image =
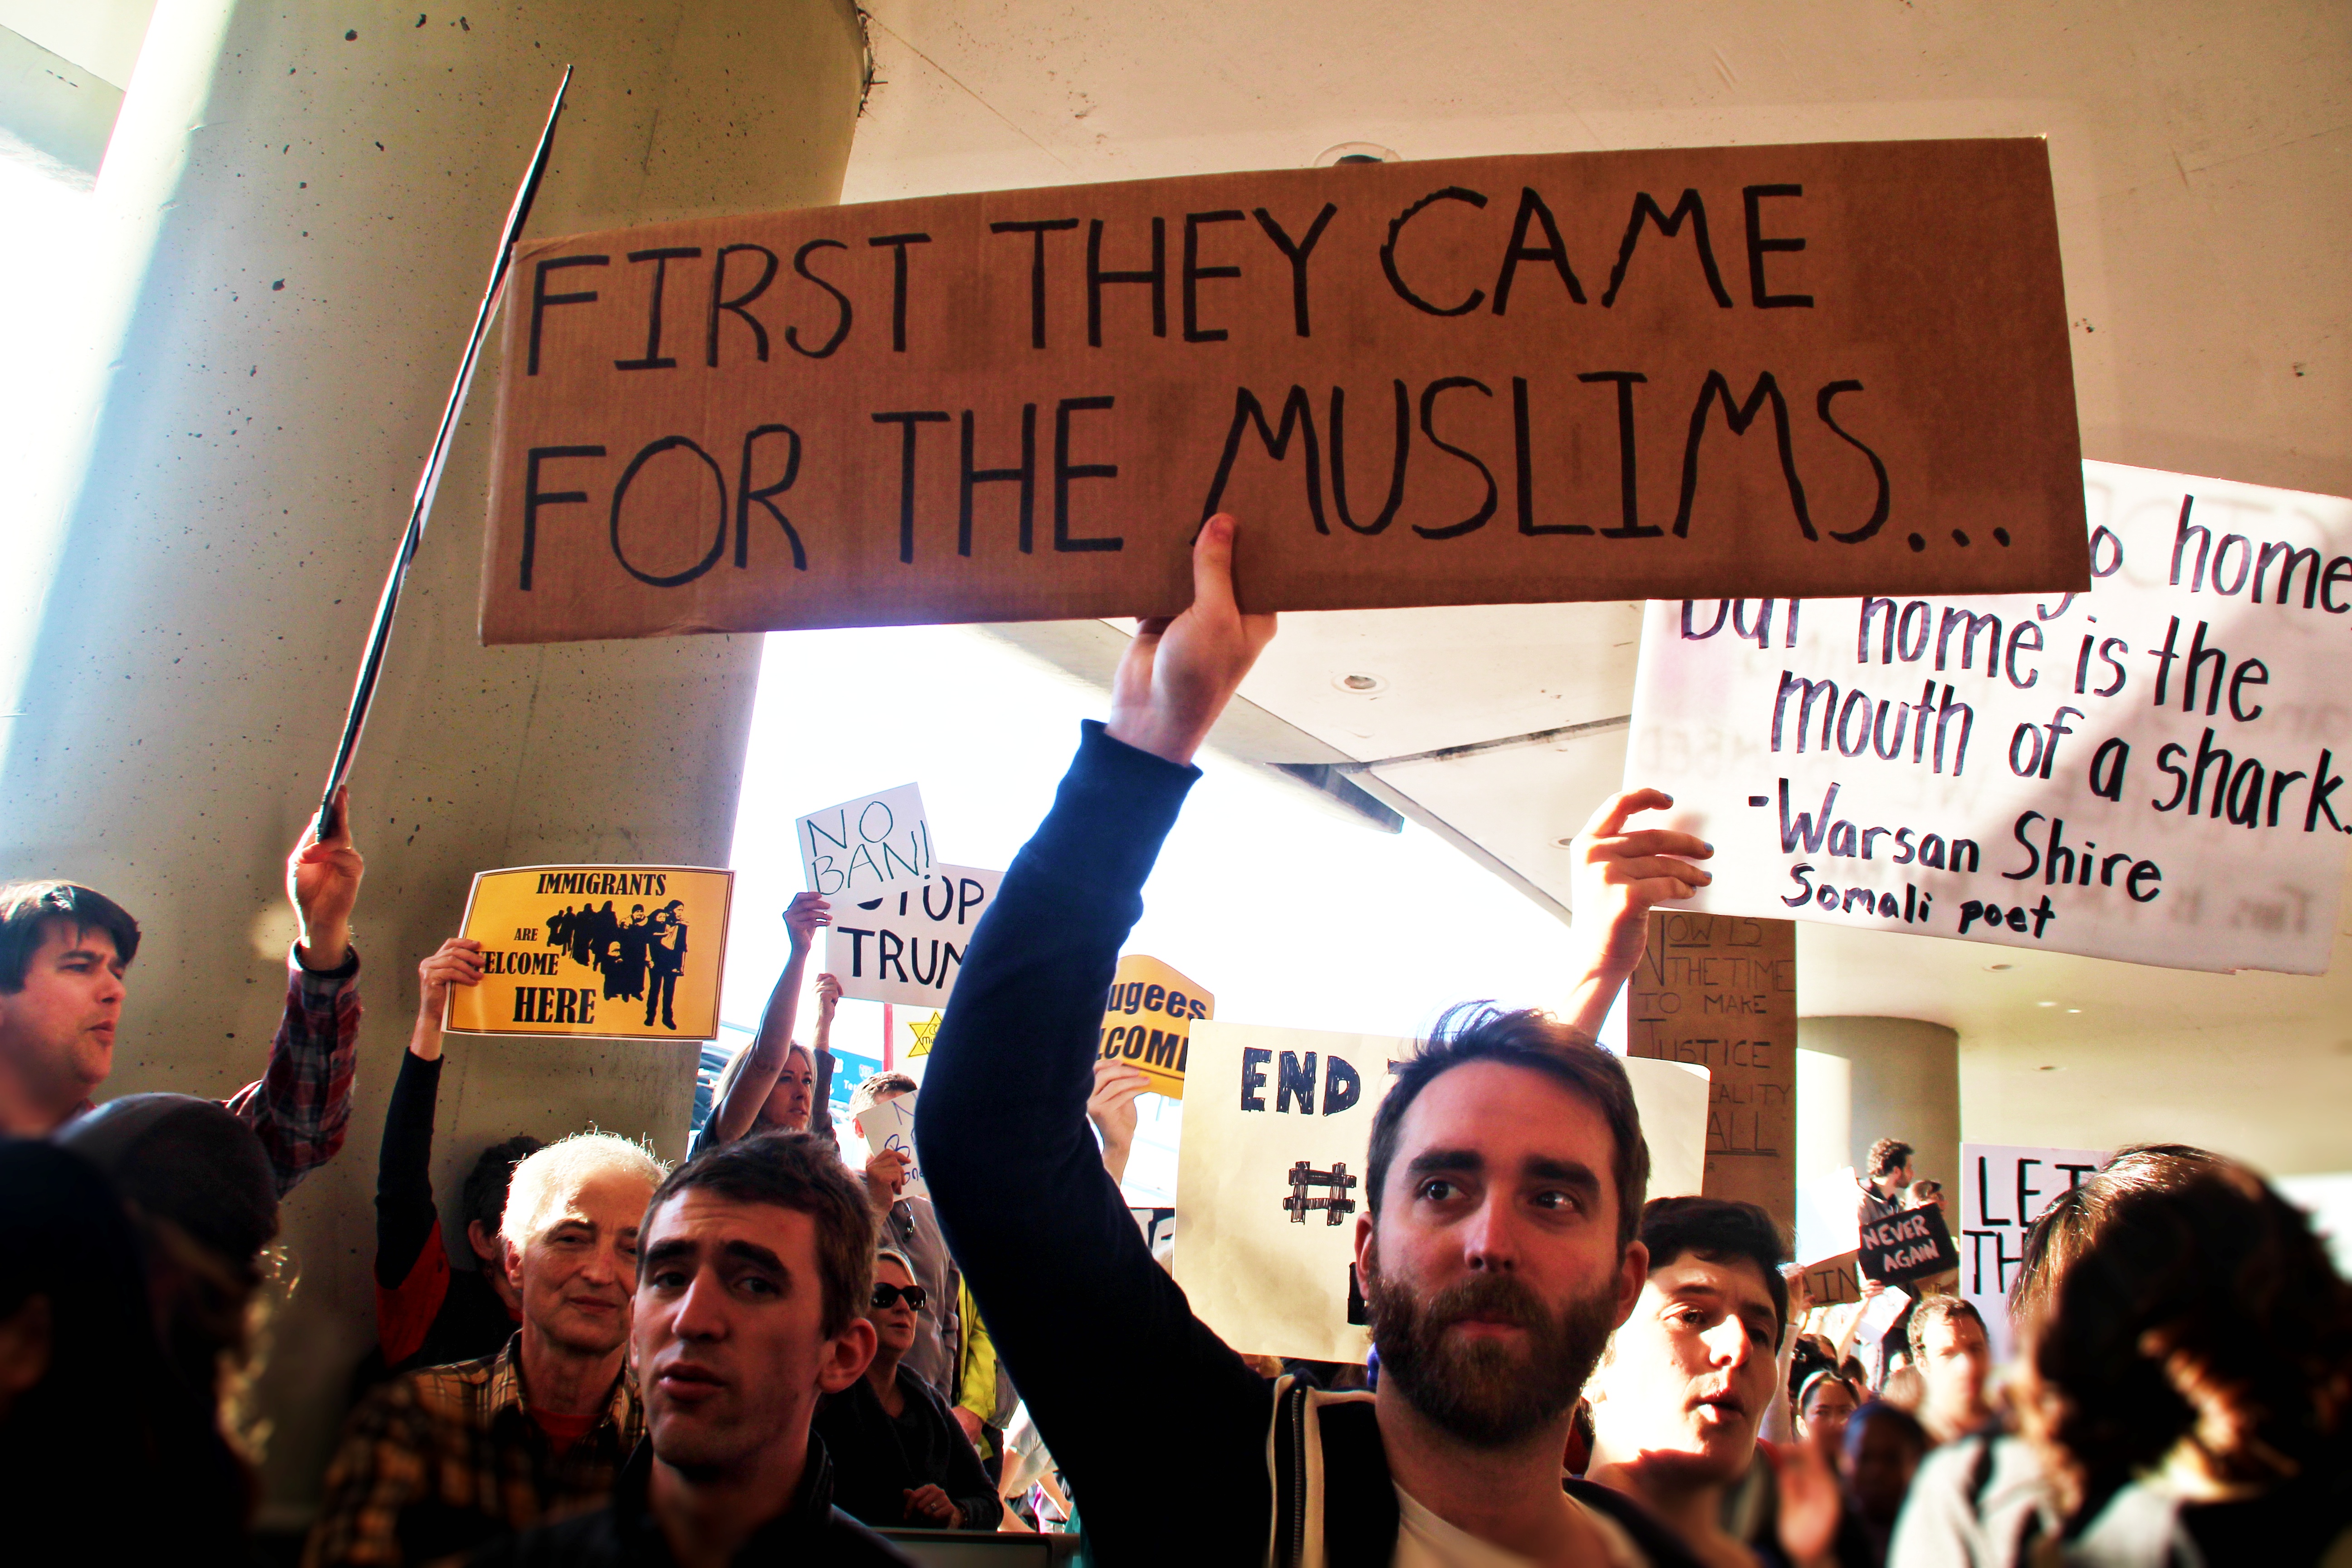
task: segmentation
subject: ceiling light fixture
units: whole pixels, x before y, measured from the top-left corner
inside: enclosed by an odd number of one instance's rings
[[[1985,965],[1986,971],[1998,973],[2008,971],[2014,967],[2011,963],[1996,963]]]
[[[1333,681],[1335,687],[1349,693],[1361,695],[1373,694],[1385,690],[1389,683],[1383,678],[1365,673],[1349,673],[1335,676]]]
[[[1360,142],[1336,144],[1315,156],[1312,166],[1321,168],[1342,164],[1391,163],[1402,161],[1394,150],[1377,144]]]

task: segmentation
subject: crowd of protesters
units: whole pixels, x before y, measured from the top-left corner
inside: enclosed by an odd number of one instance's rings
[[[302,1554],[306,1563],[860,1563],[915,1561],[939,1533],[1079,1527],[1094,1563],[1619,1568],[2352,1563],[2352,1293],[2305,1217],[2240,1163],[2185,1146],[2128,1148],[2032,1222],[2012,1304],[2015,1363],[1996,1382],[1985,1324],[1961,1297],[1919,1290],[1870,1368],[1852,1352],[1861,1310],[1813,1304],[1764,1210],[1719,1198],[1648,1197],[1649,1157],[1626,1072],[1593,1035],[1643,952],[1648,910],[1706,884],[1706,844],[1630,820],[1671,801],[1640,789],[1611,801],[1576,841],[1576,949],[1559,1014],[1458,1006],[1400,1068],[1373,1116],[1355,1246],[1373,1371],[1265,1362],[1195,1319],[1120,1194],[1141,1075],[1096,1059],[1100,1003],[1208,731],[1275,628],[1234,604],[1232,521],[1216,518],[1195,544],[1192,607],[1140,629],[1043,824],[1003,877],[936,1037],[915,1118],[927,1196],[904,1152],[846,1155],[828,1114],[835,982],[821,975],[812,1043],[793,1038],[810,947],[831,910],[809,893],[783,911],[792,950],[763,1016],[677,1169],[614,1130],[495,1142],[471,1164],[449,1239],[428,1177],[448,990],[482,978],[479,944],[454,938],[420,963],[420,1010],[391,1093],[375,1193],[377,1324]],[[68,882],[0,888],[0,1542],[8,1561],[252,1563],[256,1481],[244,1447],[254,1322],[283,1196],[344,1141],[361,1003],[350,924],[363,870],[341,803],[289,858],[296,918],[283,1019],[259,1079],[224,1102],[159,1092],[95,1103],[108,1077],[140,929],[111,900]],[[1902,1143],[1882,1140],[1862,1177],[1861,1219],[1941,1200]],[[850,1143],[914,1079],[885,1071],[847,1097]]]

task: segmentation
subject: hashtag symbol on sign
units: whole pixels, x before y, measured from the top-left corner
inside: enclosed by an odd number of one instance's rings
[[[1283,1200],[1283,1207],[1290,1215],[1292,1224],[1305,1225],[1309,1211],[1323,1210],[1328,1226],[1341,1225],[1343,1216],[1358,1208],[1357,1200],[1343,1194],[1358,1184],[1358,1177],[1347,1173],[1345,1163],[1336,1163],[1329,1172],[1315,1171],[1307,1161],[1297,1162],[1286,1173],[1292,1194]],[[1323,1187],[1324,1195],[1308,1197],[1308,1187]]]

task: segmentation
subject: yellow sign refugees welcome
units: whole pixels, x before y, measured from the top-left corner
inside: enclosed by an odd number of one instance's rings
[[[1147,955],[1130,954],[1121,958],[1109,993],[1100,1034],[1099,1053],[1104,1059],[1118,1059],[1146,1072],[1153,1090],[1172,1099],[1182,1099],[1192,1022],[1213,1017],[1213,997],[1165,963]]]

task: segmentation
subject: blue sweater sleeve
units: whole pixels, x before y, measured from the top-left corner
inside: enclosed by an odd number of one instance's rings
[[[1265,1456],[1272,1388],[1192,1313],[1181,1291],[1152,1260],[1118,1187],[1107,1173],[1086,1115],[1104,1004],[1121,947],[1142,909],[1140,889],[1198,773],[1122,744],[1090,722],[1049,816],[1014,860],[976,931],[937,1038],[918,1108],[919,1146],[940,1225],[1048,1447],[1075,1485],[1079,1509],[1107,1561],[1256,1561],[1265,1552],[1271,1499]]]

